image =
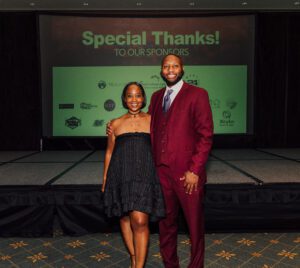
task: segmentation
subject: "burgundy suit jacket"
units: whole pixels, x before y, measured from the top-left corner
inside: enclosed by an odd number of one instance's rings
[[[205,166],[212,146],[213,126],[212,115],[208,95],[204,89],[188,84],[184,82],[184,84],[174,100],[168,112],[165,115],[162,110],[162,103],[165,90],[165,87],[153,93],[149,109],[151,116],[151,135],[153,154],[156,166],[165,165],[169,166],[172,171],[175,178],[179,178],[188,170],[199,175],[200,180],[199,184],[206,182],[206,177]]]

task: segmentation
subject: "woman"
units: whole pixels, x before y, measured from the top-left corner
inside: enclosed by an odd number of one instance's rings
[[[149,232],[148,221],[164,217],[164,202],[159,180],[156,174],[152,157],[150,137],[150,124],[151,116],[141,110],[146,104],[146,99],[145,92],[141,84],[134,82],[126,84],[122,94],[122,101],[123,105],[129,112],[116,119],[111,122],[112,133],[108,135],[108,143],[105,157],[103,183],[102,190],[104,193],[104,201],[106,214],[110,217],[115,216],[120,217],[120,225],[124,240],[131,257],[131,268],[140,268],[144,267],[147,251],[149,236]]]

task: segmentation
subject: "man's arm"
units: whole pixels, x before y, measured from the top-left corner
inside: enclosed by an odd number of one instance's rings
[[[147,113],[151,115],[153,114],[153,108],[154,98],[155,92],[151,97],[150,103],[148,108],[148,112]]]
[[[206,91],[202,91],[198,98],[196,99],[196,103],[193,108],[193,125],[197,135],[197,139],[195,142],[195,148],[188,171],[186,171],[182,179],[180,180],[184,180],[184,186],[187,193],[191,194],[193,190],[197,190],[199,179],[199,175],[203,173],[209,154],[212,145],[213,131],[213,125],[212,114],[210,105],[208,95]]]
[[[191,163],[189,170],[196,174],[201,174],[205,170],[205,166],[212,146],[213,134],[213,122],[211,109],[207,92],[204,90],[197,100],[197,103],[194,107],[194,127],[197,134],[197,140],[195,144],[195,148]]]
[[[111,120],[107,122],[106,127],[106,133],[108,136],[112,134],[113,134],[113,128],[112,130]]]

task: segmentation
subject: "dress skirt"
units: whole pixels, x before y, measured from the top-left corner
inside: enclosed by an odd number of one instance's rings
[[[115,145],[108,170],[104,196],[105,212],[109,218],[114,216],[119,217],[126,215],[131,211],[139,211],[149,214],[150,221],[154,221],[165,216],[165,212],[164,201],[160,183],[155,168],[152,155],[150,134],[141,132],[132,132],[122,134],[116,137]]]

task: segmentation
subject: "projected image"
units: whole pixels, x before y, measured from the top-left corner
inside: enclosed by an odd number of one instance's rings
[[[191,18],[106,18],[40,15],[40,32],[42,71],[43,103],[43,128],[44,136],[64,137],[94,137],[105,136],[106,123],[110,120],[118,117],[126,112],[121,103],[121,93],[125,85],[131,81],[137,81],[143,84],[146,91],[148,102],[144,110],[146,112],[153,92],[165,86],[160,76],[160,63],[163,56],[172,53],[178,54],[183,58],[185,69],[184,81],[202,87],[208,91],[214,120],[214,133],[219,134],[239,134],[248,133],[251,122],[251,96],[253,59],[254,20],[253,16],[238,16]]]
[[[139,71],[139,66],[125,66],[121,67],[54,67],[53,72],[53,119],[54,117],[53,132],[53,136],[98,136],[105,135],[105,129],[107,121],[113,118],[116,118],[125,113],[120,97],[125,84],[129,81],[138,81],[144,85],[148,98],[147,107],[149,104],[150,98],[153,92],[164,86],[164,84],[157,71],[161,67],[157,66],[144,66]],[[246,102],[247,70],[246,66],[185,66],[185,81],[204,88],[208,88],[214,120],[215,133],[242,133],[246,132]],[[118,82],[115,82],[115,74],[118,74]],[[146,106],[143,111],[148,111]]]

